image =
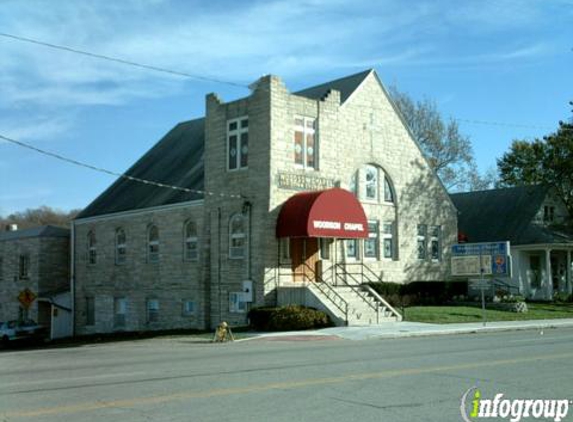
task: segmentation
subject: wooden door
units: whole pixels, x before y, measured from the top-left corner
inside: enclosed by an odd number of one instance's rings
[[[319,259],[319,254],[318,238],[290,238],[290,250],[292,265],[293,279],[295,282],[310,281],[315,281],[315,272],[317,267],[317,263]]]

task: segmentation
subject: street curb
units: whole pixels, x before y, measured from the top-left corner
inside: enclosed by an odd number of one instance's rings
[[[558,325],[552,324],[532,326],[500,327],[479,327],[463,329],[464,328],[442,331],[401,333],[393,333],[374,335],[367,339],[384,339],[407,338],[421,337],[440,336],[463,334],[474,334],[499,332],[544,330],[545,329],[572,328],[573,324],[562,324]]]
[[[342,330],[349,328],[348,335],[344,333],[325,331],[333,329],[283,332],[263,333],[250,337],[238,340],[235,342],[241,342],[268,338],[299,336],[335,336],[345,340],[359,341],[364,340],[376,340],[423,337],[452,335],[461,334],[473,334],[533,330],[537,330],[565,328],[573,328],[573,319],[557,320],[537,320],[523,321],[518,324],[514,324],[494,326],[476,326],[475,323],[468,323],[473,326],[462,327],[458,326],[449,328],[447,324],[442,325],[432,324],[428,324],[428,328],[418,329],[415,328],[407,332],[407,328],[395,327],[396,331],[392,332],[368,333],[362,338],[355,338],[361,336],[353,336],[350,334],[359,332],[360,327],[338,327]],[[364,326],[363,328],[369,330],[374,330],[376,326]],[[379,329],[384,330],[383,324]]]

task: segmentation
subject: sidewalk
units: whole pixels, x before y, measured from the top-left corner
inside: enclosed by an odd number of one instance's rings
[[[403,322],[387,323],[377,326],[365,326],[335,327],[317,330],[282,332],[261,334],[240,341],[260,339],[300,338],[307,337],[311,339],[323,336],[328,337],[335,337],[350,340],[384,339],[455,334],[509,331],[535,329],[539,330],[552,328],[573,327],[573,319],[555,319],[551,320],[507,321],[488,322],[485,327],[480,323],[435,324],[411,322]]]

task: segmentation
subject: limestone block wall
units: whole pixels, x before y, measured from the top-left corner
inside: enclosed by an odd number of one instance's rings
[[[263,305],[264,301],[263,292],[266,245],[264,241],[267,236],[270,154],[270,93],[271,77],[263,77],[252,94],[247,98],[226,103],[215,95],[208,95],[206,108],[205,177],[205,190],[216,193],[205,197],[206,218],[211,222],[211,304],[212,326],[223,320],[235,325],[246,325],[246,314],[251,307]],[[227,133],[228,121],[240,117],[249,117],[249,135],[248,167],[236,170],[227,170]],[[248,242],[245,257],[238,259],[231,258],[229,252],[229,225],[232,215],[241,214],[245,217]],[[231,293],[242,291],[245,280],[253,281],[254,301],[245,305],[245,309],[237,312],[231,311],[229,300]]]
[[[69,245],[70,241],[68,237],[29,237],[17,239],[0,241],[0,257],[2,257],[2,273],[0,277],[0,321],[11,320],[20,318],[20,303],[17,296],[24,290],[28,289],[38,296],[58,291],[63,291],[69,288]],[[29,259],[29,269],[27,278],[19,278],[20,255],[27,255]],[[38,321],[38,302],[34,301],[28,311],[28,317]]]
[[[59,293],[70,290],[70,237],[41,237],[40,242],[39,269],[41,275],[39,285],[39,292],[41,295]]]
[[[202,201],[192,203],[183,203],[176,206],[93,218],[75,221],[75,324],[76,334],[87,334],[100,332],[150,330],[182,328],[203,328],[208,325],[209,295],[208,273],[209,251],[209,222],[205,221]],[[200,251],[198,260],[186,260],[184,253],[184,226],[190,219],[197,224]],[[159,258],[157,262],[148,262],[147,228],[154,223],[159,229]],[[125,263],[117,263],[115,233],[121,227],[127,234]],[[93,264],[88,263],[87,235],[93,230],[96,236],[97,263]],[[117,324],[115,301],[125,299],[125,324]],[[147,300],[158,300],[157,322],[148,320]],[[95,307],[95,324],[88,324],[87,306],[88,300],[93,300]],[[184,307],[187,301],[193,302],[194,308],[193,313],[186,313]]]
[[[40,239],[36,237],[34,238],[28,238],[0,241],[0,255],[3,259],[2,272],[2,276],[0,282],[0,320],[4,321],[18,319],[20,315],[20,303],[17,297],[21,291],[27,288],[37,295],[39,290],[40,270]],[[29,255],[29,276],[23,280],[19,276],[19,266],[20,256],[24,254]],[[34,301],[29,310],[28,317],[37,320],[38,312],[37,301]]]
[[[457,220],[456,211],[439,181],[425,160],[419,148],[410,136],[375,74],[371,73],[358,89],[344,104],[340,105],[340,93],[333,91],[324,99],[316,101],[290,94],[281,81],[274,81],[272,103],[271,128],[270,204],[266,230],[270,233],[267,239],[267,262],[276,262],[277,241],[274,237],[274,224],[282,203],[298,191],[279,187],[278,179],[280,172],[285,172],[330,179],[344,188],[350,190],[352,177],[367,164],[376,165],[389,176],[395,191],[395,204],[362,202],[368,219],[396,222],[394,240],[398,245],[396,260],[365,260],[366,264],[378,273],[383,280],[402,283],[419,280],[443,280],[448,277],[449,245],[456,241],[457,231]],[[319,170],[297,168],[294,164],[294,116],[312,117],[318,121]],[[417,224],[436,225],[441,227],[441,259],[438,263],[428,259],[421,261],[417,259]],[[344,260],[341,246],[339,260]]]

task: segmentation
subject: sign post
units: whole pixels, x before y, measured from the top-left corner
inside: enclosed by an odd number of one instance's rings
[[[31,305],[37,297],[37,295],[33,292],[30,289],[26,288],[19,293],[18,298],[19,301],[26,310],[30,308]]]
[[[487,320],[485,297],[485,289],[490,287],[490,282],[485,278],[502,277],[511,277],[511,269],[509,252],[510,248],[509,242],[485,242],[483,243],[472,243],[456,244],[452,246],[451,271],[452,276],[459,277],[479,276],[479,280],[470,281],[470,285],[474,288],[480,288],[482,304],[482,315],[483,325],[486,326]]]
[[[481,248],[480,251],[480,285],[482,305],[482,317],[483,325],[485,328],[487,321],[486,309],[485,298],[485,290],[484,275],[485,269],[483,266],[483,254]]]

